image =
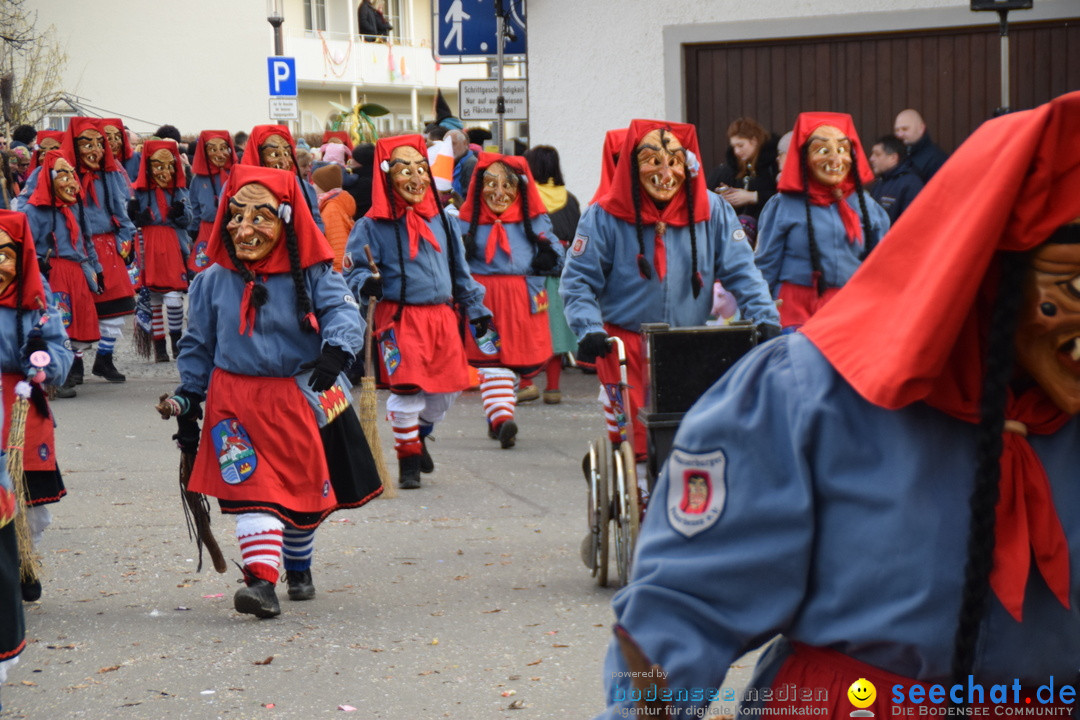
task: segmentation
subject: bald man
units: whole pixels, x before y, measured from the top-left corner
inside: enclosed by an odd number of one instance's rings
[[[908,157],[916,173],[924,183],[928,182],[933,175],[944,163],[949,156],[932,141],[923,119],[919,112],[913,109],[905,109],[898,114],[894,123],[894,135],[906,145],[908,150]]]

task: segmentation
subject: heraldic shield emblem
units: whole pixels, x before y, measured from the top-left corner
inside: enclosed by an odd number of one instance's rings
[[[239,484],[251,476],[257,465],[257,458],[249,436],[246,431],[236,418],[226,418],[213,427],[211,433],[223,480],[229,484]]]

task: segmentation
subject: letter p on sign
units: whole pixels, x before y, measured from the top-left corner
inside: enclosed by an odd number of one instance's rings
[[[295,97],[297,93],[297,85],[295,63],[295,57],[268,57],[269,96],[282,96]]]

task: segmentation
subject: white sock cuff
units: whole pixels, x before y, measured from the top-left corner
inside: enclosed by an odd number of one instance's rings
[[[265,513],[244,513],[237,515],[236,523],[236,537],[241,538],[273,531],[284,532],[284,523],[275,516]]]

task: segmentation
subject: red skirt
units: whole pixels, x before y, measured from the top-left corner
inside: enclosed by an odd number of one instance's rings
[[[26,471],[51,471],[56,470],[54,431],[54,423],[51,414],[42,416],[32,401],[28,410],[25,427],[25,435],[23,443],[23,466]],[[17,373],[2,373],[2,394],[5,413],[3,425],[4,446],[6,450],[12,449],[8,443],[12,410],[15,399],[15,385],[25,378]]]
[[[393,319],[399,305],[393,301],[382,301],[376,306],[374,336],[378,339],[380,357],[382,361],[382,380],[391,387],[409,391],[418,388],[429,393],[445,393],[463,391],[471,386],[467,361],[459,330],[458,317],[448,305],[406,305],[402,307],[402,317],[395,323]]]
[[[115,237],[113,233],[93,235],[93,243],[103,270],[105,285],[104,293],[95,297],[99,317],[115,317],[134,313],[134,291],[127,267],[116,248]]]
[[[780,319],[782,328],[792,327],[796,329],[802,326],[814,314],[823,307],[842,289],[838,287],[827,288],[824,294],[819,296],[815,287],[805,286],[786,282],[782,282],[780,286],[778,293]]]
[[[207,253],[208,242],[213,228],[213,223],[202,221],[201,220],[198,233],[189,255],[187,263],[187,268],[197,273],[210,266],[212,262]]]
[[[189,483],[189,489],[253,511],[274,506],[296,513],[325,515],[337,508],[337,499],[332,487],[320,433],[310,406],[293,378],[278,378],[237,375],[216,368],[211,376],[199,449]]]
[[[74,261],[60,258],[52,258],[50,264],[49,281],[55,296],[62,320],[70,340],[89,343],[98,341],[100,338],[95,300],[95,295],[91,292],[81,264]]]
[[[148,225],[142,229],[142,285],[152,291],[162,293],[173,291],[186,291],[188,287],[185,264],[176,230],[168,226],[160,225]]]
[[[470,364],[481,367],[533,368],[546,362],[552,355],[551,337],[546,304],[546,292],[537,304],[544,309],[532,313],[532,303],[524,276],[502,275],[474,275],[475,279],[486,288],[484,303],[493,313],[493,327],[499,335],[500,346],[496,355],[483,354],[472,338],[466,340],[466,351]]]
[[[628,392],[623,392],[623,408],[632,424],[633,430],[632,446],[639,461],[647,456],[647,435],[644,425],[638,421],[638,410],[646,404],[646,381],[648,368],[644,345],[640,334],[606,322],[604,328],[609,336],[622,338],[627,358],[627,381],[630,387]],[[621,382],[621,378],[617,354],[613,346],[607,356],[597,359],[596,366],[597,376],[601,384],[614,386]]]

